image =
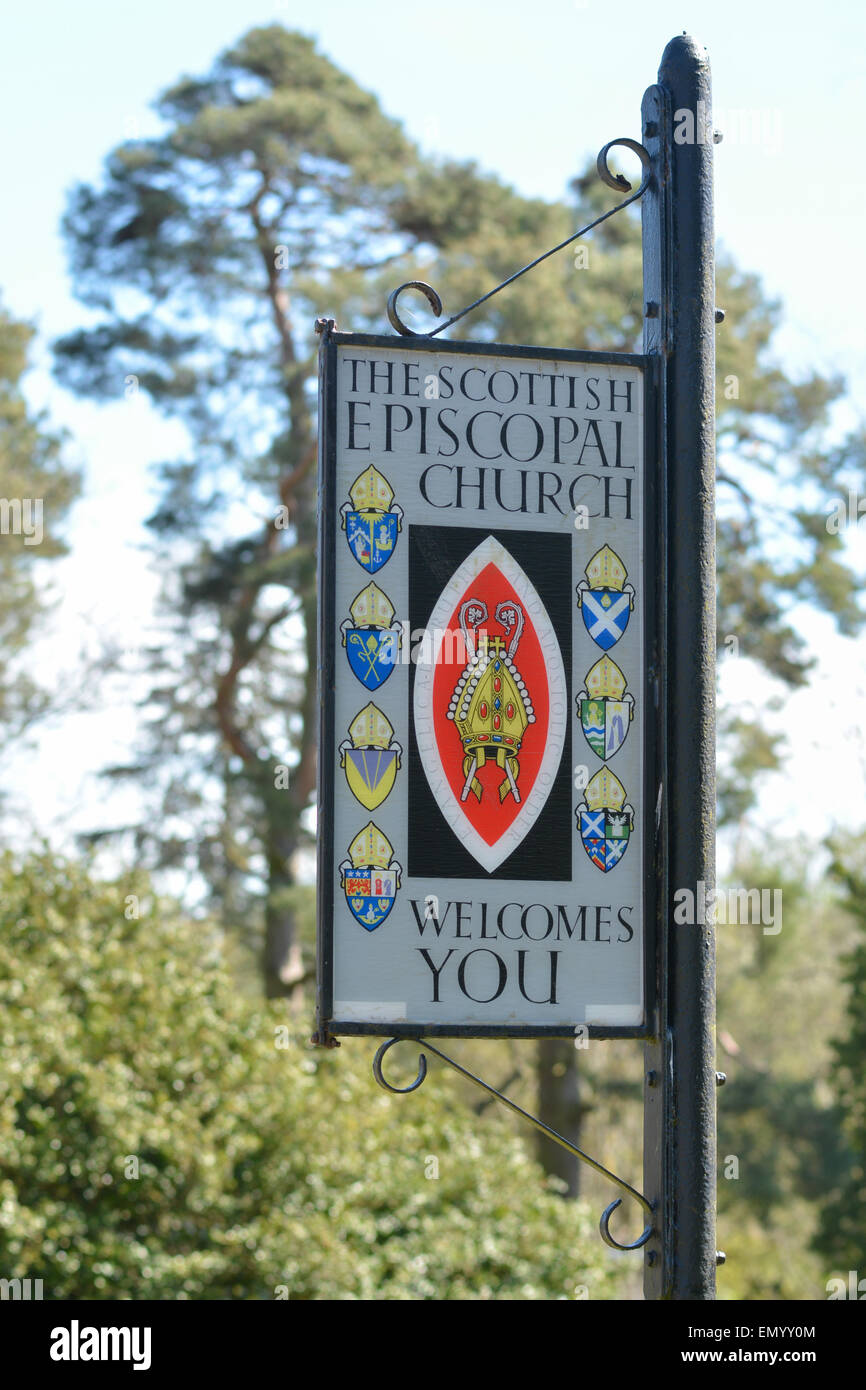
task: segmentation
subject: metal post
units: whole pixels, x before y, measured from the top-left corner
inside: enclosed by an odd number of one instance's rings
[[[657,1235],[646,1246],[645,1296],[650,1299],[698,1300],[715,1298],[716,1135],[714,1050],[715,968],[713,927],[673,923],[673,894],[689,888],[698,913],[715,880],[715,668],[713,147],[710,68],[706,50],[687,35],[673,39],[663,53],[658,84],[647,91],[642,108],[644,143],[651,156],[654,177],[643,201],[645,351],[658,359],[662,512],[666,529],[658,555],[663,611],[655,665],[660,715],[660,769],[656,1039],[645,1047],[645,1193],[654,1205]]]

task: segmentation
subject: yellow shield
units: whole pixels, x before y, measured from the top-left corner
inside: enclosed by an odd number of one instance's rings
[[[346,748],[342,761],[349,787],[359,802],[369,810],[373,810],[385,800],[394,785],[398,764],[398,754],[396,749],[370,748]]]

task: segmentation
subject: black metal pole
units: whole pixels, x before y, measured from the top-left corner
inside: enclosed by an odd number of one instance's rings
[[[669,42],[661,61],[658,85],[647,90],[643,105],[643,134],[655,175],[643,203],[646,351],[657,359],[663,531],[659,555],[664,610],[655,662],[660,718],[657,992],[656,1040],[646,1046],[644,1191],[655,1207],[657,1235],[646,1246],[645,1297],[696,1301],[715,1298],[716,1149],[714,1043],[715,1009],[715,952],[712,926],[703,921],[678,925],[672,920],[673,896],[678,889],[690,889],[698,912],[715,880],[715,644],[713,148],[710,65],[705,49],[685,34]]]

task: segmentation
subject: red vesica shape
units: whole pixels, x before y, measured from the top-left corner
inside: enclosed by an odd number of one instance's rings
[[[541,600],[525,573],[501,543],[489,535],[458,568],[435,605],[430,621],[432,663],[417,665],[414,707],[416,735],[426,776],[443,815],[478,863],[490,873],[521,843],[548,798],[561,757],[567,720],[565,677],[558,642]]]

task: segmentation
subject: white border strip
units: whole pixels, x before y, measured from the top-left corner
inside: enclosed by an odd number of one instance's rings
[[[334,1018],[342,1021],[373,1022],[402,1022],[407,1020],[407,1003],[345,1000],[335,1000],[332,1011]]]

